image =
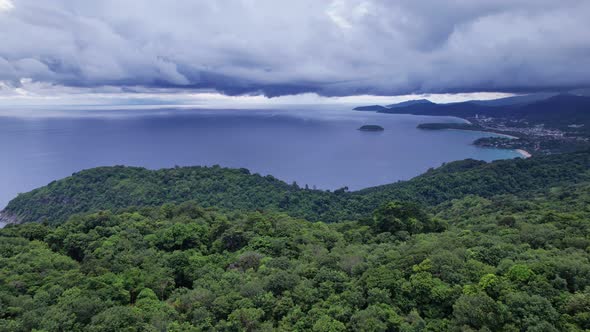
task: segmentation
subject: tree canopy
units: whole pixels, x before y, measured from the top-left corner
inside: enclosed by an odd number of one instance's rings
[[[42,221],[11,225],[0,230],[0,331],[584,331],[590,329],[590,189],[586,153],[487,164],[474,161],[452,163],[409,182],[353,193],[332,193],[293,188],[271,178],[252,176],[241,170],[191,168],[160,171],[126,168],[104,169],[91,170],[20,197],[14,204],[24,204],[29,198],[33,210],[43,206],[42,201],[64,193],[60,202],[82,195],[75,212],[48,209]],[[247,189],[248,193],[260,196],[234,198],[220,190],[220,208],[203,189],[198,193],[211,201],[171,199],[141,193],[153,181],[138,182],[141,176],[172,177],[157,184],[169,183],[172,198],[183,173],[190,178],[212,170],[219,173],[220,185],[236,191],[247,181],[259,190],[261,183],[304,196],[326,197],[330,201],[369,202],[357,217],[330,223],[304,220],[293,210],[277,208],[261,209],[249,202],[265,200],[263,192]],[[100,187],[127,186],[92,198]],[[457,185],[446,197],[427,194],[445,192],[448,180]],[[69,214],[68,221],[52,220],[53,213],[61,218]],[[215,186],[204,178],[201,185]],[[397,199],[383,199],[394,192]],[[137,202],[154,196],[153,201]]]
[[[333,222],[370,218],[374,210],[385,202],[397,200],[417,203],[426,206],[433,206],[443,202],[471,195],[490,197],[501,194],[512,194],[524,196],[546,188],[590,180],[590,151],[524,159],[504,160],[489,163],[473,160],[466,160],[449,163],[410,180],[348,193],[345,188],[333,192],[300,188],[296,183],[289,185],[271,176],[252,175],[247,169],[232,169],[217,167],[183,167],[155,170],[133,167],[103,167],[86,170],[27,193],[21,194],[10,202],[4,212],[24,222],[45,220],[51,223],[62,223],[75,214],[106,210],[117,211],[133,206],[158,206],[168,203],[180,203],[192,201],[203,207],[214,207],[230,211],[276,211],[285,212],[294,217],[315,221]]]

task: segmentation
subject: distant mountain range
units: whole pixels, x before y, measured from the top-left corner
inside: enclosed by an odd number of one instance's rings
[[[416,100],[411,100],[398,103],[385,106],[388,108],[398,108],[403,107],[416,105],[423,104],[434,104],[434,103],[427,99],[420,99]]]
[[[469,101],[445,104],[437,104],[425,99],[409,101],[386,106],[375,105],[355,108],[355,110],[374,111],[381,113],[441,116],[452,116],[464,118],[472,118],[479,116],[502,118],[521,119],[533,124],[544,124],[548,127],[560,128],[572,125],[582,125],[590,128],[590,97],[567,94],[534,94],[536,95],[519,96],[487,101]]]
[[[523,95],[490,100],[473,100],[472,102],[476,104],[487,106],[502,106],[521,105],[528,104],[534,102],[544,100],[560,94],[557,93],[537,93],[533,94]]]

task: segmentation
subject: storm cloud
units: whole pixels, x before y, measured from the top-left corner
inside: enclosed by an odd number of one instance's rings
[[[590,0],[487,0],[478,1],[402,0],[398,1],[378,0],[299,0],[295,1],[263,0],[112,0],[90,1],[68,0],[0,0],[0,80],[17,87],[24,77],[33,81],[66,86],[95,88],[99,86],[198,89],[212,89],[228,95],[261,93],[270,96],[313,92],[326,96],[369,94],[382,95],[484,91],[514,92],[567,89],[590,86]]]

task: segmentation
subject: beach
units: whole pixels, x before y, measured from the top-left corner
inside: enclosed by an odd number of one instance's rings
[[[514,151],[516,151],[522,155],[524,159],[525,158],[529,158],[533,156],[527,151],[522,149],[517,149]]]

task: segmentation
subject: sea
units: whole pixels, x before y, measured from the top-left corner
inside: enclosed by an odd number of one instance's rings
[[[0,209],[16,196],[81,170],[99,166],[120,165],[140,166],[152,169],[198,165],[220,165],[225,167],[246,168],[255,173],[270,174],[289,183],[296,182],[301,186],[307,185],[311,188],[333,190],[344,187],[355,190],[409,179],[446,162],[469,158],[488,161],[521,157],[517,151],[476,147],[472,143],[475,139],[495,134],[479,132],[451,130],[429,131],[415,128],[418,124],[428,122],[464,122],[459,118],[384,114],[354,111],[347,107],[308,106],[268,109],[203,109],[160,107],[145,109],[116,108],[86,110],[82,108],[58,112],[39,109],[4,111],[0,117]],[[359,127],[366,124],[375,124],[385,128],[380,132],[359,131]]]

